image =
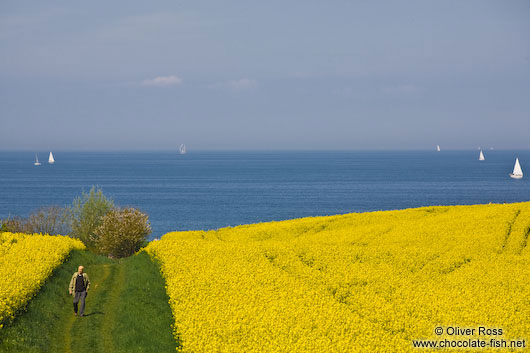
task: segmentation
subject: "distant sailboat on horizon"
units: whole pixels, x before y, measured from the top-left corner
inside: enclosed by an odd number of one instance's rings
[[[441,150],[439,145],[438,144],[436,148],[437,152],[438,152],[442,151]]]
[[[186,148],[185,144],[181,144],[179,148],[179,153],[182,154],[186,154]]]
[[[521,179],[523,178],[523,174],[518,158],[516,158],[516,161],[514,167],[513,172],[509,174],[511,178],[517,179]]]
[[[38,159],[38,157],[36,153],[35,156],[35,160],[34,165],[36,166],[40,166],[41,164]]]
[[[484,161],[485,159],[484,155],[482,150],[480,150],[479,159],[479,161]]]
[[[55,162],[52,152],[50,151],[48,163],[51,164],[53,164]]]

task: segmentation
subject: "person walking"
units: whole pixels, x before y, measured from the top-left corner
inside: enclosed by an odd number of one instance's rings
[[[78,271],[74,273],[71,279],[69,286],[69,294],[73,296],[73,304],[74,312],[77,317],[78,313],[78,304],[80,301],[79,316],[84,317],[85,299],[90,286],[90,281],[88,275],[84,271],[84,267],[79,265]]]

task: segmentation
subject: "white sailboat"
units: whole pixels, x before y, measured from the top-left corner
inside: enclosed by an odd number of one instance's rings
[[[523,174],[518,158],[516,158],[516,160],[513,171],[510,175],[509,173],[510,177],[511,177],[515,179],[521,179],[523,178]]]
[[[441,150],[439,145],[438,144],[436,148],[437,152],[438,152],[442,151]]]
[[[41,164],[38,159],[38,157],[36,153],[35,156],[35,160],[34,165],[36,166],[40,166]]]
[[[482,150],[480,150],[479,161],[484,161],[485,159],[484,155]]]
[[[50,151],[48,163],[53,164],[55,162],[52,152]]]
[[[185,144],[181,144],[179,148],[179,153],[182,154],[186,154],[186,148]]]

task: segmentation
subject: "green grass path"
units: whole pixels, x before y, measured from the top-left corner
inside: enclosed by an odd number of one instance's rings
[[[116,261],[84,251],[74,251],[67,262],[57,269],[38,294],[29,304],[26,312],[19,314],[15,321],[0,331],[0,352],[64,352],[70,353],[99,352],[175,352],[176,343],[172,335],[172,318],[164,283],[156,264],[143,252],[132,257]],[[72,299],[67,290],[70,277],[79,265],[84,265],[91,281],[91,287],[86,300],[85,317],[76,317],[73,312]]]

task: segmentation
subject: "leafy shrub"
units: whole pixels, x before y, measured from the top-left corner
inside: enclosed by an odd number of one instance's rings
[[[101,224],[96,228],[95,232],[94,243],[98,251],[108,256],[119,258],[131,256],[145,244],[147,237],[151,232],[151,228],[148,219],[148,215],[134,208],[126,208],[122,209],[114,209],[101,218]]]
[[[88,248],[93,249],[94,247],[95,231],[98,226],[100,226],[103,217],[112,210],[114,209],[114,203],[103,194],[102,190],[93,186],[88,193],[83,192],[81,196],[75,199],[71,208],[71,220],[72,236],[78,238],[86,244]]]

